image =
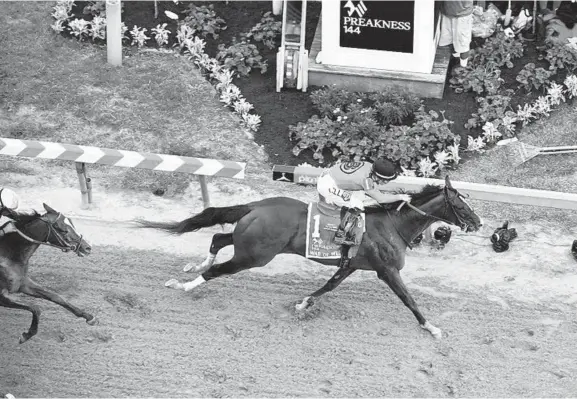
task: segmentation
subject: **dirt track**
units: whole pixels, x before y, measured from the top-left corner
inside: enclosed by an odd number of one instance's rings
[[[575,354],[577,350],[577,325],[573,298],[560,299],[564,285],[576,273],[567,271],[555,288],[553,275],[543,274],[544,291],[533,285],[522,286],[485,283],[468,260],[458,261],[449,246],[442,255],[410,255],[404,276],[419,305],[432,322],[442,328],[446,336],[439,343],[419,328],[413,316],[389,290],[368,272],[352,276],[304,317],[296,315],[292,305],[322,285],[332,271],[295,257],[285,257],[270,266],[271,274],[248,272],[209,282],[189,294],[164,288],[163,282],[171,277],[192,278],[179,270],[190,259],[201,262],[211,234],[168,238],[151,232],[134,236],[134,232],[119,227],[116,232],[99,224],[82,222],[80,227],[95,243],[94,255],[81,259],[49,249],[41,249],[34,259],[31,275],[97,315],[101,323],[94,328],[46,301],[36,301],[44,309],[39,335],[23,345],[17,345],[18,335],[28,327],[31,318],[28,313],[0,308],[0,394],[11,393],[17,397],[120,397],[125,396],[186,397],[373,396],[449,396],[574,396],[577,392]],[[445,264],[461,270],[463,284],[451,284],[439,277]],[[141,249],[156,245],[179,255]],[[140,249],[127,249],[106,245],[114,238],[120,246]],[[483,248],[475,250],[477,256],[490,253]],[[496,273],[492,265],[486,264],[488,275]],[[540,292],[552,291],[549,300]]]

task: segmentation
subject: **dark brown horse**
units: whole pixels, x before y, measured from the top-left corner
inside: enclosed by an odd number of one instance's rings
[[[166,286],[187,291],[207,281],[223,275],[230,275],[249,268],[266,266],[277,254],[285,253],[305,256],[305,249],[307,218],[307,203],[289,198],[278,197],[241,205],[217,208],[211,207],[197,215],[179,222],[163,223],[141,221],[141,226],[160,229],[176,234],[180,234],[219,224],[237,224],[233,233],[214,235],[208,259],[194,271],[203,272],[196,280],[184,283],[173,280],[167,281]],[[468,232],[477,231],[482,222],[446,177],[444,187],[429,185],[413,195],[411,203],[398,210],[399,202],[386,207],[366,207],[366,230],[357,254],[348,267],[342,268],[320,289],[308,296],[296,306],[297,310],[303,310],[312,305],[314,299],[332,290],[357,269],[376,271],[378,278],[386,283],[413,313],[421,326],[437,338],[441,338],[441,330],[429,323],[421,313],[401,278],[400,271],[404,266],[406,249],[410,242],[435,221],[442,221],[457,226]],[[219,250],[228,245],[234,245],[234,256],[228,261],[218,264],[213,263]],[[338,260],[317,260],[325,265],[338,266]]]
[[[60,249],[65,252],[71,251],[81,257],[90,254],[91,248],[87,241],[77,232],[71,220],[48,206],[44,204],[46,213],[42,215],[36,213],[30,214],[10,212],[8,216],[13,220],[18,232],[9,233],[0,240],[0,306],[10,308],[27,310],[32,313],[32,321],[28,331],[23,333],[20,338],[20,343],[24,343],[38,332],[40,309],[36,306],[22,304],[13,300],[6,296],[8,294],[21,293],[48,300],[60,305],[78,317],[84,318],[89,325],[93,325],[97,322],[95,317],[71,304],[57,294],[40,286],[27,276],[28,272],[28,262],[40,245],[48,245]]]

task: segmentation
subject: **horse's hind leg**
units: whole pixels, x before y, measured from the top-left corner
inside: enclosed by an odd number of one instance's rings
[[[233,233],[218,233],[213,236],[208,256],[207,257],[200,266],[196,265],[191,262],[186,265],[183,269],[184,272],[192,271],[197,272],[202,272],[208,269],[214,264],[217,254],[221,249],[225,247],[233,244]]]
[[[56,293],[40,286],[29,278],[26,278],[20,288],[20,292],[24,293],[31,296],[48,300],[57,304],[63,307],[78,317],[84,318],[89,325],[93,325],[97,324],[97,319],[92,315],[80,309],[66,301],[66,300]]]
[[[39,322],[39,319],[41,312],[39,308],[35,306],[31,305],[26,305],[15,302],[1,294],[0,295],[0,306],[10,308],[26,310],[32,313],[32,321],[28,331],[21,334],[19,341],[20,344],[24,343],[32,337],[37,334]]]
[[[305,297],[301,303],[295,306],[296,310],[301,311],[306,309],[314,304],[314,298],[317,298],[324,294],[333,290],[343,281],[349,276],[356,270],[350,267],[342,267],[338,269],[338,270],[324,286],[309,296]]]
[[[181,289],[188,292],[209,280],[211,280],[220,276],[233,274],[255,267],[262,267],[269,263],[275,256],[257,258],[243,257],[235,255],[231,260],[222,263],[214,265],[195,279],[195,280],[184,283],[180,283],[177,279],[172,279],[166,282],[164,286],[176,289]]]

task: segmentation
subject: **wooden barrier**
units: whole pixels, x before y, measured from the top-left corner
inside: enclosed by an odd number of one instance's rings
[[[456,181],[451,181],[454,187],[464,194],[468,194],[471,199],[500,202],[513,204],[526,205],[565,209],[577,210],[577,194],[551,191],[502,186]],[[318,177],[322,171],[322,168],[275,165],[273,169],[273,180],[278,181],[302,184],[315,184]],[[381,187],[382,191],[391,191],[402,189],[409,191],[417,191],[427,184],[434,184],[443,185],[445,181],[438,179],[399,176],[397,179]]]
[[[132,168],[140,168],[154,170],[194,174],[198,176],[201,187],[204,204],[207,208],[210,204],[205,176],[215,176],[244,179],[246,164],[241,162],[226,161],[161,154],[139,152],[50,142],[22,140],[4,138],[0,138],[0,155],[71,161],[75,162],[78,176],[83,206],[88,206],[92,201],[92,181],[87,175],[86,163]]]

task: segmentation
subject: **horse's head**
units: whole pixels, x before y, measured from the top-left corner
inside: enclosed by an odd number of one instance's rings
[[[443,189],[447,209],[445,215],[446,220],[458,226],[463,230],[467,232],[477,231],[482,226],[482,222],[478,215],[477,215],[466,201],[464,196],[453,187],[448,176],[445,177],[445,186]]]
[[[22,218],[18,217],[14,218],[17,226],[27,237],[32,239],[36,243],[48,245],[58,248],[66,252],[72,251],[81,257],[89,255],[91,251],[91,246],[76,229],[73,223],[69,218],[45,204],[43,204],[46,211],[43,215],[36,214],[31,216]]]

